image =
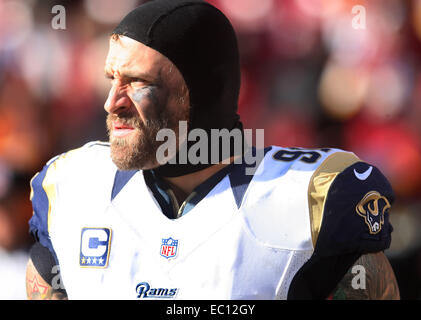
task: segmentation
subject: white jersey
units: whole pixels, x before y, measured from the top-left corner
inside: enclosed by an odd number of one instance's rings
[[[118,170],[111,160],[109,144],[93,142],[51,160],[32,181],[32,200],[35,214],[30,223],[32,232],[37,233],[41,243],[53,252],[59,264],[62,282],[70,299],[287,299],[292,279],[300,268],[312,257],[321,227],[329,188],[343,170],[361,161],[354,154],[336,149],[309,150],[305,149],[272,147],[266,153],[256,174],[238,188],[234,187],[236,178],[228,174],[188,213],[177,219],[170,219],[165,216],[145,181],[142,171],[133,172],[116,179]],[[356,220],[365,226],[364,219],[354,211]]]

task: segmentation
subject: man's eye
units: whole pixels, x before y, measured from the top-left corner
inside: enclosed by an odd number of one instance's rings
[[[131,81],[133,83],[145,83],[146,81],[144,79],[138,78],[132,78]]]

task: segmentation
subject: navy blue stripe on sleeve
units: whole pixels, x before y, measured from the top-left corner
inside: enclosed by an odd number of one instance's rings
[[[29,230],[37,242],[41,243],[45,247],[49,249],[57,262],[57,258],[52,245],[48,230],[48,219],[49,205],[50,205],[48,197],[42,185],[45,178],[47,174],[48,169],[55,161],[51,161],[31,180],[32,199],[33,215],[29,222]]]

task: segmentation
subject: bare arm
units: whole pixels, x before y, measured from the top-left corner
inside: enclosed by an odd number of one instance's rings
[[[27,298],[30,300],[67,300],[67,295],[63,293],[52,288],[41,276],[38,272],[33,264],[32,260],[30,259],[27,264],[26,277],[26,284]]]
[[[399,290],[395,276],[391,266],[387,258],[382,251],[377,253],[374,253],[362,255],[354,264],[341,281],[332,293],[330,297],[335,300],[399,300],[400,298]]]

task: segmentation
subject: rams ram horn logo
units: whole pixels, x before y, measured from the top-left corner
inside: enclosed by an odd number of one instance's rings
[[[369,191],[363,198],[356,206],[356,211],[359,215],[365,219],[365,222],[369,228],[370,234],[376,234],[380,232],[383,224],[384,224],[384,216],[386,212],[391,206],[387,198],[383,196],[379,193],[375,191]]]

